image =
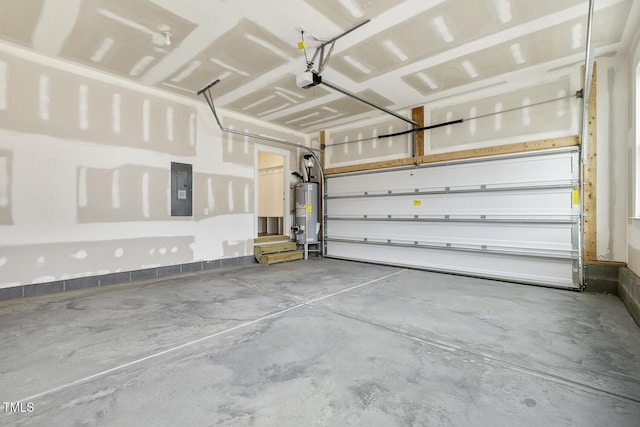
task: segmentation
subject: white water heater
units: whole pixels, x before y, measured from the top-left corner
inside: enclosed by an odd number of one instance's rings
[[[320,210],[318,209],[319,203],[319,184],[315,182],[302,182],[295,185],[295,220],[296,240],[298,244],[313,243],[318,243],[319,227],[318,215]]]

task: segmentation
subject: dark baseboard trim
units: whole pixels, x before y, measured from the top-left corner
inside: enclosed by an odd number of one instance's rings
[[[139,270],[113,273],[109,274],[34,284],[16,286],[0,289],[0,300],[5,300],[25,297],[38,296],[82,289],[135,282],[139,281],[211,270],[219,268],[252,264],[256,263],[255,257],[252,255],[240,257],[215,260],[193,262],[184,264],[157,267]]]
[[[619,295],[638,325],[640,326],[640,277],[627,267],[621,267],[619,275]]]
[[[605,293],[614,295],[618,295],[618,291],[619,269],[625,264],[617,263],[591,262],[586,262],[585,265],[586,287],[585,291],[595,293]]]

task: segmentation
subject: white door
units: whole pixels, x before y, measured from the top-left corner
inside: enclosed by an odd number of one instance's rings
[[[485,158],[408,168],[327,176],[326,257],[390,264],[525,283],[566,288],[579,288],[579,160],[577,148]]]
[[[285,191],[288,186],[290,151],[256,144],[255,159],[255,236],[258,237],[261,233],[272,234],[280,232],[287,234],[290,227],[290,215],[288,215],[290,200],[289,191]]]

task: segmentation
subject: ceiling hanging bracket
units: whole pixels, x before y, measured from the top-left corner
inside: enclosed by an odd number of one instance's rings
[[[327,41],[323,41],[321,45],[317,47],[311,61],[307,61],[307,67],[305,72],[295,78],[298,87],[306,89],[313,87],[319,84],[323,84],[336,91],[399,119],[410,124],[415,128],[419,126],[416,122],[390,110],[365,99],[349,91],[323,79],[320,74],[327,66],[334,49],[336,41],[366,24],[372,20],[367,19],[337,36]],[[304,29],[301,28],[302,46],[304,46]],[[317,60],[318,63],[317,69],[313,70]],[[329,50],[325,53],[325,47],[329,46]],[[306,56],[306,48],[305,50],[305,58]]]
[[[307,61],[307,72],[311,71],[312,72],[321,73],[327,66],[330,58],[335,46],[335,42],[341,38],[370,22],[372,20],[368,19],[358,24],[335,37],[329,40],[320,40],[312,34],[313,39],[322,42],[316,49],[312,58],[311,61]],[[304,40],[304,34],[305,30],[302,26],[297,28],[300,32],[302,41],[301,45],[306,57],[306,50]],[[316,60],[318,60],[318,68],[314,71]],[[329,45],[329,49],[325,56],[325,48]]]

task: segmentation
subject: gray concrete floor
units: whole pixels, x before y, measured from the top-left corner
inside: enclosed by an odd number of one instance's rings
[[[0,425],[208,426],[213,425],[300,426],[516,426],[640,426],[640,330],[616,296],[548,289],[366,264],[317,259],[276,265],[227,269],[176,278],[19,300],[0,302],[0,401],[22,401],[21,412],[13,413],[0,406]]]

